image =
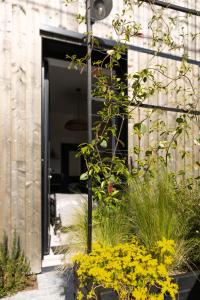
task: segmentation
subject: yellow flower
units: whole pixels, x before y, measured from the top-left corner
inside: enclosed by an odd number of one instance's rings
[[[164,261],[165,265],[171,265],[173,262],[173,258],[170,256],[165,256]]]
[[[140,288],[140,287],[136,288],[135,288],[132,294],[135,300],[146,300],[147,298],[146,299],[147,293],[147,288],[143,287]]]
[[[157,266],[157,270],[159,275],[162,277],[166,277],[168,274],[166,267],[162,264],[161,264]]]
[[[94,291],[96,286],[101,285],[108,288],[113,288],[118,294],[121,300],[130,298],[131,297],[136,300],[163,300],[166,293],[169,293],[172,299],[174,299],[178,289],[176,284],[172,283],[167,271],[167,267],[172,261],[173,246],[174,242],[170,240],[163,239],[156,244],[156,256],[148,254],[146,250],[143,246],[139,245],[138,241],[134,238],[131,243],[120,244],[115,247],[108,246],[104,247],[98,244],[94,245],[92,253],[88,254],[79,254],[74,257],[73,260],[76,264],[77,274],[80,284],[77,299],[82,299],[81,287],[85,286],[89,283],[90,288],[86,299],[95,297]],[[160,291],[156,296],[149,293],[149,286],[152,286],[155,285],[159,287]],[[156,257],[160,258],[160,254],[162,257],[162,263]]]
[[[173,240],[167,240],[164,236],[162,240],[157,242],[157,247],[161,254],[162,255],[166,253],[172,254],[172,256],[175,252],[175,247],[174,249],[175,244]]]

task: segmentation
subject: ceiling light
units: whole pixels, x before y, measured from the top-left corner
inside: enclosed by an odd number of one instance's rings
[[[86,120],[83,119],[81,113],[80,108],[81,110],[80,104],[82,100],[83,102],[83,96],[81,92],[82,92],[81,88],[77,88],[76,91],[78,94],[77,93],[77,98],[75,102],[73,100],[74,105],[74,108],[76,108],[75,114],[75,118],[67,121],[66,122],[64,126],[65,129],[72,131],[87,131],[87,124]]]

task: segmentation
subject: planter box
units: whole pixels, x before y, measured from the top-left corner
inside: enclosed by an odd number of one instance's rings
[[[177,296],[177,300],[200,300],[200,273],[199,271],[197,272],[189,272],[185,274],[177,275],[174,276],[174,280],[179,286],[179,292]],[[98,292],[97,295],[97,299],[100,300],[119,300],[118,296],[115,292],[110,289],[105,289],[101,288]],[[164,298],[167,300],[171,300],[171,297],[167,296]]]
[[[196,271],[198,272],[189,272],[184,274],[176,275],[174,276],[174,280],[179,286],[179,293],[177,297],[177,300],[199,300],[200,298],[200,271]],[[170,300],[172,299],[168,296],[166,296],[166,300]]]
[[[96,292],[97,300],[119,300],[119,298],[116,292],[111,289],[107,288],[99,287],[97,290],[96,288]]]
[[[189,272],[184,274],[176,275],[173,277],[175,282],[179,285],[179,292],[177,296],[177,300],[200,300],[200,271],[196,271],[198,272]],[[119,298],[115,291],[111,289],[106,289],[102,287],[98,287],[96,291],[97,299],[100,300],[119,300]],[[71,281],[71,297],[69,294],[69,289],[66,296],[66,300],[75,300],[76,290],[76,284],[73,283],[76,281],[73,272],[71,273],[73,284]],[[167,296],[166,295],[165,300],[171,300],[171,297]]]

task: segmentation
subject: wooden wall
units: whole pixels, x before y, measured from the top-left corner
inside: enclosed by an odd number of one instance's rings
[[[0,155],[1,159],[0,168],[0,236],[2,236],[4,229],[10,237],[15,229],[20,236],[22,245],[28,258],[30,259],[33,272],[40,272],[41,268],[41,52],[41,39],[39,31],[42,24],[65,28],[77,31],[77,24],[74,20],[74,14],[77,8],[74,3],[70,8],[70,10],[63,5],[63,1],[55,0],[30,0],[26,1],[20,0],[6,0],[0,2],[0,99],[1,103],[0,108]]]
[[[65,7],[62,0],[0,0],[0,126],[0,156],[1,160],[0,167],[0,238],[5,230],[10,237],[15,228],[20,236],[23,248],[30,261],[33,272],[40,272],[41,268],[41,64],[42,66],[40,28],[43,24],[80,32],[85,32],[85,24],[78,25],[74,17],[76,13],[84,13],[85,1],[81,0]],[[112,18],[122,7],[122,0],[113,2],[114,6],[112,15],[104,21],[94,24],[94,34],[105,38],[116,37],[110,26]],[[129,51],[129,70],[134,71],[140,68],[145,60],[150,58],[144,55]],[[134,10],[134,15],[143,22],[145,28],[150,11],[145,7],[140,11]],[[199,59],[200,54],[199,47],[199,42],[196,42],[195,48],[188,52],[192,58]],[[136,39],[133,43],[148,48],[149,39]],[[196,2],[196,8],[200,11],[200,5],[197,0],[184,0],[185,5],[193,7]],[[192,18],[185,27],[194,29],[194,25],[199,27],[199,22],[197,18]],[[129,140],[131,148],[134,141],[131,131],[131,120]]]
[[[199,95],[199,80],[200,70],[198,65],[190,64],[191,70],[190,76],[193,87],[191,87],[190,82],[181,80],[178,82],[169,86],[169,94],[161,92],[148,99],[143,103],[168,107],[190,108],[186,105],[197,100],[198,106],[196,107],[199,111],[200,106]],[[200,62],[200,36],[198,35],[196,40],[192,40],[191,34],[200,33],[200,17],[192,16],[185,18],[185,14],[165,8],[163,12],[166,21],[170,17],[178,16],[179,23],[172,33],[173,37],[177,42],[181,42],[180,35],[182,31],[187,34],[184,41],[185,48],[169,51],[166,46],[160,51],[181,57],[184,52],[188,54],[189,58]],[[195,145],[194,139],[199,136],[200,130],[200,126],[199,117],[191,123],[191,127],[188,131],[188,135],[184,134],[178,141],[178,145],[177,149],[172,151],[173,156],[171,162],[171,167],[174,171],[185,170],[188,175],[199,175],[199,168],[195,161],[200,161],[200,154],[199,145]],[[181,66],[181,62],[168,58],[161,57],[129,50],[128,54],[129,60],[129,73],[140,71],[145,68],[161,64],[166,67],[165,75],[174,78],[177,74],[177,68]],[[135,45],[146,48],[152,48],[152,33],[148,28],[148,23],[153,15],[152,11],[147,4],[143,4],[140,8],[135,7],[135,15],[138,21],[143,19],[141,31],[145,36],[135,39]],[[135,111],[132,119],[129,120],[129,156],[136,160],[138,155],[135,155],[133,149],[139,142],[137,138],[133,133],[133,126],[134,122],[142,121],[150,110],[142,108]],[[159,111],[151,116],[151,120],[144,121],[147,128],[157,119],[163,120],[170,130],[176,127],[176,119],[180,114],[175,112]],[[143,152],[150,147],[155,145],[164,139],[160,134],[161,130],[145,135],[140,144]],[[194,9],[200,10],[200,5],[199,1],[190,0],[186,1],[177,1],[177,5],[183,6]],[[170,80],[158,73],[157,80],[166,85]],[[188,92],[184,91],[178,94],[174,91],[178,84],[188,90]],[[191,98],[190,94],[194,86],[196,96]],[[189,152],[184,159],[181,158],[183,151]],[[161,9],[159,6],[157,10]]]
[[[63,0],[0,0],[0,99],[1,103],[0,108],[0,155],[1,159],[0,170],[0,239],[5,231],[11,237],[15,229],[20,236],[22,245],[26,255],[30,260],[33,272],[40,272],[41,268],[41,78],[42,54],[40,30],[44,25],[70,30],[77,32],[86,32],[85,24],[79,25],[75,18],[78,12],[84,14],[85,10],[85,0],[80,0],[75,2],[66,7]],[[111,19],[107,19],[103,24],[98,24],[94,26],[97,35],[104,28],[103,36],[108,38],[112,32],[110,24]],[[114,4],[113,12],[116,13],[122,0]]]

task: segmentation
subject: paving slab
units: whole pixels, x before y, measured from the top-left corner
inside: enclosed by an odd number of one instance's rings
[[[72,279],[70,283],[69,278],[69,272],[67,272],[67,274],[62,272],[55,269],[52,270],[49,270],[45,271],[45,270],[40,274],[37,275],[38,287],[39,288],[27,291],[24,291],[20,292],[13,296],[4,298],[4,300],[75,300],[73,290],[73,284]],[[72,283],[72,287],[68,286]],[[68,293],[68,295],[65,294]]]

